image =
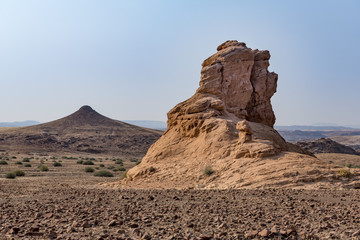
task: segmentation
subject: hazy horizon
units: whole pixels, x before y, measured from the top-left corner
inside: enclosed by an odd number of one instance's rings
[[[328,122],[345,126],[360,126],[360,112],[356,110],[356,103],[360,102],[360,83],[357,72],[360,34],[358,29],[360,1],[303,1],[299,2],[269,1],[114,1],[47,1],[43,0],[25,1],[0,0],[0,77],[2,85],[0,122],[9,122],[31,120],[46,122],[61,118],[77,110],[83,105],[89,105],[101,114],[114,119],[149,120],[166,121],[166,113],[178,103],[187,99],[194,94],[198,86],[202,61],[217,51],[216,47],[224,41],[234,39],[245,42],[249,48],[267,49],[271,52],[270,71],[275,71],[279,76],[277,92],[271,100],[277,120],[276,125],[309,125],[319,122]]]

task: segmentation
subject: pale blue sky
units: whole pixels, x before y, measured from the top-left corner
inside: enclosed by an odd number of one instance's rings
[[[57,119],[73,112],[83,105],[89,105],[102,114],[117,119],[148,120],[166,120],[166,113],[179,102],[187,99],[194,93],[198,86],[202,61],[215,52],[218,45],[226,40],[233,39],[246,42],[249,47],[270,50],[272,56],[270,69],[279,74],[278,91],[272,99],[278,125],[307,124],[326,122],[347,125],[360,125],[360,83],[359,79],[360,57],[360,1],[303,0],[299,1],[256,1],[168,0],[158,1],[142,0],[117,1],[69,0],[0,0],[0,122],[8,121],[35,120],[43,122]]]

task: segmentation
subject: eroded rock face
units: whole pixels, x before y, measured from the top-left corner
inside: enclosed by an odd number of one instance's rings
[[[253,122],[258,122],[273,127],[276,119],[271,106],[270,99],[276,91],[277,81],[278,77],[276,73],[270,73],[268,70],[270,55],[268,51],[253,50],[246,47],[245,43],[241,43],[236,41],[228,41],[218,46],[218,52],[204,61],[202,65],[200,86],[196,93],[190,100],[176,106],[169,114],[169,121],[171,118],[171,114],[191,101],[191,111],[186,113],[192,113],[208,111],[217,114],[226,112],[231,113],[241,119],[246,119]],[[212,98],[205,100],[206,96]]]
[[[202,65],[200,85],[194,96],[174,107],[168,114],[168,127],[171,128],[177,126],[184,136],[197,136],[205,119],[224,116],[227,117],[231,115],[240,119],[245,119],[249,121],[260,123],[273,127],[275,120],[275,116],[271,104],[270,99],[276,91],[278,75],[268,70],[270,55],[268,51],[264,51],[254,50],[247,48],[245,43],[234,41],[228,41],[218,46],[218,52],[213,55],[204,61]]]

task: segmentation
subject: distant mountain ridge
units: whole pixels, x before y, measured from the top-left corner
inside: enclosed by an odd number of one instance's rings
[[[317,140],[306,142],[298,142],[295,144],[302,148],[315,154],[318,153],[340,153],[345,154],[360,155],[360,152],[358,152],[352,148],[339,143],[328,138],[322,138]]]
[[[40,122],[31,120],[26,120],[28,121],[23,121],[7,122],[0,122],[0,127],[20,127],[31,126],[35,125],[40,124]]]
[[[292,125],[290,126],[275,126],[274,128],[277,130],[282,130],[297,131],[295,130],[304,131],[321,131],[344,130],[357,130],[356,128],[343,126],[327,126],[309,125]]]

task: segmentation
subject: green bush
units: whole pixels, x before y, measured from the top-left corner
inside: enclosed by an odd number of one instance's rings
[[[114,172],[121,171],[126,171],[126,170],[123,166],[119,166],[113,169]]]
[[[67,157],[68,156],[63,156],[62,159],[66,159],[73,160],[78,159],[75,157],[71,157],[73,156]]]
[[[17,157],[16,156],[12,156],[12,159],[17,159]]]
[[[24,165],[24,167],[32,167],[32,165],[27,163],[27,164]]]
[[[346,164],[345,165],[346,167],[351,168],[360,168],[360,165]]]
[[[39,167],[40,171],[49,171],[48,167],[45,165],[40,165]]]
[[[100,164],[99,167],[105,167],[105,165],[104,164]]]
[[[150,174],[151,172],[155,172],[156,170],[154,167],[150,166],[149,169]]]
[[[94,172],[94,169],[91,167],[85,167],[84,171],[87,172]]]
[[[79,164],[83,164],[83,160],[79,160],[75,163]]]
[[[82,163],[84,165],[94,165],[94,164],[91,160],[87,160]]]
[[[115,166],[111,166],[113,165],[109,166],[106,168],[111,170],[115,168]]]
[[[11,179],[15,179],[16,175],[12,172],[8,173],[5,175],[5,178]]]
[[[22,162],[20,161],[15,162],[16,165],[22,165]]]
[[[119,179],[120,180],[122,180],[126,178],[127,176],[127,171],[123,172]]]
[[[0,160],[0,165],[8,165],[8,163],[4,160]]]
[[[12,172],[17,176],[25,176],[25,172],[21,170],[16,170]]]
[[[141,162],[141,160],[140,160],[136,162],[136,165],[139,165]]]
[[[129,160],[131,161],[129,162],[135,162],[139,161],[135,158],[133,158]]]
[[[53,165],[55,167],[61,167],[63,165],[59,162],[54,162]]]
[[[118,160],[117,161],[116,159],[115,164],[119,164],[122,165],[123,163],[124,162],[120,159]]]
[[[349,170],[345,169],[342,169],[338,171],[338,175],[343,177],[350,178],[353,176],[351,172]]]
[[[101,170],[97,172],[93,175],[95,176],[100,177],[114,177],[114,175],[110,172],[105,170]]]
[[[24,162],[30,162],[30,159],[29,158],[25,158],[21,161]]]
[[[213,174],[214,172],[214,171],[211,166],[206,166],[203,171],[203,173],[207,176],[209,176]]]

